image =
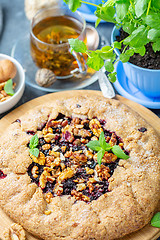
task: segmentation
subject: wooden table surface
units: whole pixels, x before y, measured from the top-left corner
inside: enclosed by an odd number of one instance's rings
[[[46,95],[35,99],[22,105],[10,113],[0,120],[0,134],[2,134],[5,130],[8,125],[12,122],[18,118],[27,111],[41,104],[58,99],[70,97],[78,94],[81,95],[89,94],[97,96],[101,95],[103,94],[99,91],[80,90],[76,91],[71,91],[61,92],[49,94]],[[152,126],[158,133],[160,136],[160,120],[158,116],[157,116],[152,112],[146,108],[136,103],[129,100],[118,95],[117,94],[116,98],[133,109],[134,110],[138,112],[148,123],[152,125]],[[130,234],[120,240],[156,240],[160,235],[160,229],[152,227],[149,223],[147,226],[140,230],[135,233]],[[5,228],[6,228],[11,225],[12,221],[0,208],[0,238],[2,238],[2,234]],[[28,240],[35,240],[38,238],[35,238],[29,234],[27,232]]]

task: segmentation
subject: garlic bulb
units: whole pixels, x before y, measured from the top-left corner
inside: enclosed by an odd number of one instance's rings
[[[57,6],[61,3],[60,2],[59,0],[25,0],[25,12],[28,19],[30,20],[35,16],[36,12],[43,8],[45,8]]]

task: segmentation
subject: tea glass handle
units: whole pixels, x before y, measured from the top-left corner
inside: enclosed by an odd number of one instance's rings
[[[86,74],[87,72],[87,68],[86,61],[82,53],[78,53],[73,50],[72,50],[71,54],[74,56],[78,64],[78,67],[80,68],[77,68],[71,71],[71,75],[72,74],[77,77],[81,77],[81,76]]]

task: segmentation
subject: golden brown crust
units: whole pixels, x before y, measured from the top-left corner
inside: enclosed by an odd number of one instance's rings
[[[3,240],[24,240],[26,239],[25,232],[22,226],[18,224],[14,223],[8,228],[6,229],[5,230],[3,234],[4,237]]]
[[[47,240],[53,239],[58,240],[62,239],[67,240],[86,240],[91,239],[100,240],[105,239],[109,240],[118,238],[141,228],[149,222],[154,212],[160,198],[160,167],[159,163],[160,157],[159,151],[160,147],[159,137],[151,126],[136,113],[118,101],[114,100],[108,100],[102,97],[87,97],[77,97],[50,103],[45,106],[40,106],[21,117],[21,124],[16,122],[11,125],[0,140],[0,169],[8,176],[0,181],[0,204],[10,217],[22,225],[27,230],[35,235]],[[120,160],[118,165],[109,181],[109,192],[88,204],[82,201],[75,202],[73,197],[65,195],[61,197],[54,197],[50,203],[47,203],[41,190],[35,183],[31,183],[31,179],[26,172],[28,167],[32,161],[29,155],[27,144],[32,136],[28,135],[26,131],[37,131],[47,120],[55,118],[60,112],[68,116],[78,116],[82,118],[86,117],[91,118],[96,117],[106,120],[105,128],[116,132],[116,134],[122,138],[124,143],[124,148],[130,151],[130,158],[127,160]],[[143,133],[139,131],[142,126],[148,129]],[[77,108],[78,103],[81,107]]]

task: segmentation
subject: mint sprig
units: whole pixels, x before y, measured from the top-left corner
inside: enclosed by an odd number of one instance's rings
[[[123,159],[127,160],[129,157],[129,156],[125,154],[123,150],[122,150],[120,146],[116,145],[112,146],[108,143],[107,143],[105,139],[104,132],[102,131],[100,135],[99,140],[90,141],[87,145],[87,147],[94,151],[97,151],[97,161],[99,165],[101,165],[102,159],[106,151],[107,151],[107,152],[111,150],[117,157]]]
[[[39,149],[35,147],[37,147],[39,143],[38,135],[36,133],[31,139],[29,145],[30,150],[29,148],[29,150],[30,154],[35,155],[33,156],[38,157],[39,155]]]
[[[153,217],[151,220],[151,225],[154,227],[160,228],[160,212],[157,212]]]
[[[112,152],[119,158],[126,160],[130,157],[124,153],[124,151],[119,147],[121,146],[115,145],[112,147]]]
[[[97,155],[97,161],[99,164],[100,165],[101,165],[102,159],[105,153],[105,150],[101,148],[98,152]]]
[[[87,65],[97,71],[98,71],[104,66],[108,73],[108,77],[111,82],[115,82],[116,80],[115,63],[120,60],[124,63],[129,61],[130,57],[137,53],[143,56],[146,52],[145,44],[151,43],[154,52],[160,51],[160,32],[159,28],[160,16],[160,5],[159,1],[155,0],[115,0],[107,0],[98,5],[93,3],[81,0],[64,0],[69,6],[72,11],[76,11],[81,5],[83,3],[97,7],[95,14],[98,18],[95,24],[97,27],[101,20],[104,20],[111,23],[115,23],[118,28],[122,28],[124,31],[128,33],[128,37],[127,37],[118,43],[117,41],[113,42],[112,47],[106,46],[100,49],[94,51],[88,50],[85,44],[81,44],[83,42],[77,39],[73,39],[69,40],[70,45],[72,49],[76,52],[80,52],[85,53],[88,55]],[[126,46],[116,61],[114,50],[116,48],[121,49],[122,43]]]
[[[9,79],[6,83],[4,87],[4,90],[8,95],[13,96],[15,94],[13,88],[13,83],[12,79]]]

